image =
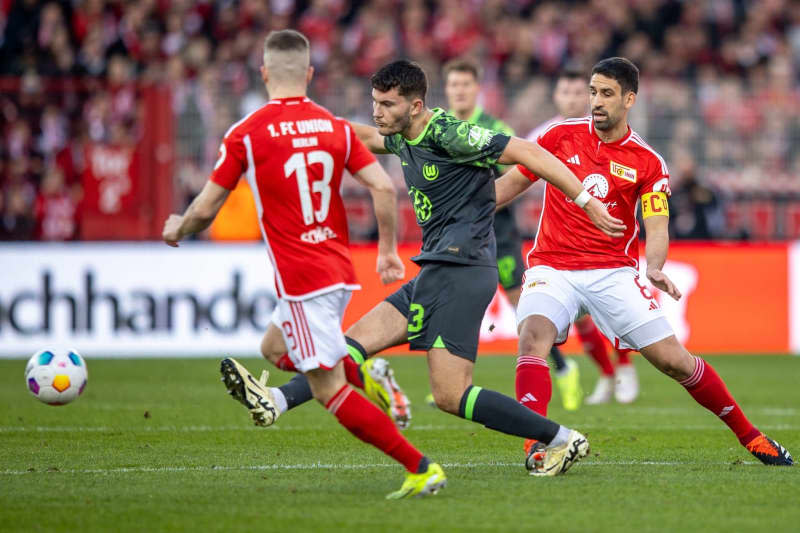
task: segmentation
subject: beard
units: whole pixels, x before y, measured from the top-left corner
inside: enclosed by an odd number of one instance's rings
[[[378,126],[379,133],[384,136],[388,136],[403,132],[407,130],[411,123],[411,116],[410,111],[407,115],[399,117],[393,123],[386,123],[384,122],[382,126]]]
[[[617,124],[619,120],[615,118],[608,114],[606,114],[603,120],[598,122],[598,119],[593,116],[594,127],[601,131],[607,131],[613,129]]]

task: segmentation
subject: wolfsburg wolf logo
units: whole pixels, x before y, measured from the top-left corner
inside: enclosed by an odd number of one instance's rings
[[[423,177],[429,181],[433,181],[438,178],[439,174],[439,169],[435,164],[431,163],[425,163],[422,168]]]

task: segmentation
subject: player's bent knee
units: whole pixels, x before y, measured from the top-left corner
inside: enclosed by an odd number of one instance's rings
[[[689,377],[694,370],[694,359],[688,351],[687,352],[677,339],[674,335],[642,348],[640,351],[658,370],[676,380],[680,381]]]
[[[456,415],[459,413],[460,402],[463,395],[463,389],[459,394],[454,388],[437,387],[433,387],[432,392],[436,406],[441,410]]]

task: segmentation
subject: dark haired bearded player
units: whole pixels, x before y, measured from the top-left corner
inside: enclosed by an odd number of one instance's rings
[[[652,284],[676,300],[682,295],[662,270],[668,251],[668,213],[669,175],[665,161],[628,126],[627,115],[635,102],[638,88],[638,68],[625,58],[607,58],[593,67],[590,83],[591,117],[569,120],[551,126],[538,139],[539,144],[573,169],[582,180],[584,188],[627,224],[624,239],[610,239],[588,224],[573,200],[546,184],[542,219],[533,250],[530,254],[517,315],[519,335],[519,354],[542,358],[554,343],[565,339],[572,322],[588,312],[614,346],[637,349],[654,366],[683,385],[692,397],[728,425],[745,448],[766,465],[793,465],[790,453],[751,424],[711,365],[687,352],[676,338],[656,300],[638,275],[638,226],[635,216],[640,203],[646,231],[647,277]],[[538,175],[519,165],[496,181],[497,205],[503,205],[528,188]],[[543,387],[551,387],[541,372],[517,370],[517,394],[544,394]],[[543,444],[530,443],[525,466],[537,469]]]

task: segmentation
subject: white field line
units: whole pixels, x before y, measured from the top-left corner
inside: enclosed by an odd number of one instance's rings
[[[143,473],[164,473],[230,471],[281,471],[326,469],[337,470],[359,470],[375,468],[401,468],[396,463],[346,464],[317,463],[280,465],[207,466],[124,467],[116,468],[87,469],[1,470],[0,475],[14,476],[36,474],[94,474],[101,475]],[[718,465],[731,465],[731,462],[690,462],[668,461],[594,461],[590,459],[582,462],[580,466],[682,466],[701,465],[705,466]],[[448,469],[487,467],[522,467],[522,463],[504,463],[498,462],[470,463],[442,463],[443,468]],[[761,463],[753,461],[741,461],[742,465],[761,465]]]
[[[252,426],[213,426],[199,425],[197,426],[159,426],[129,427],[93,426],[0,426],[0,433],[55,433],[66,432],[89,433],[139,433],[176,432],[180,433],[238,431],[316,431],[322,429],[318,426],[272,426],[265,428],[260,428]],[[619,426],[607,424],[575,424],[574,427],[579,430],[648,431],[646,432],[726,430],[725,426],[721,424],[697,425],[681,425],[677,424],[665,427],[655,428],[651,426]],[[475,425],[466,424],[460,425],[422,425],[412,426],[407,431],[474,431],[481,428]],[[763,431],[793,431],[800,430],[800,425],[782,424],[758,425]]]

